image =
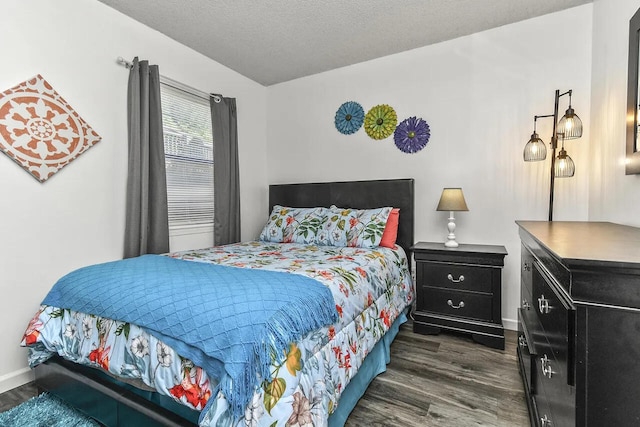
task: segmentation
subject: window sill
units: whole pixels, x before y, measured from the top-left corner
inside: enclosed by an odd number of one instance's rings
[[[170,237],[177,236],[191,235],[200,234],[209,234],[213,233],[213,225],[194,225],[192,226],[177,226],[170,228],[169,233]]]

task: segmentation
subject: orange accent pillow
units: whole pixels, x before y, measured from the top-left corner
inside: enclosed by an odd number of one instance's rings
[[[397,237],[397,233],[399,220],[399,208],[393,208],[387,220],[380,244],[378,245],[383,247],[394,248]]]

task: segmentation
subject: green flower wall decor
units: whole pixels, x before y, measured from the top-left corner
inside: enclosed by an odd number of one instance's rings
[[[367,134],[373,139],[379,140],[384,139],[391,135],[395,130],[397,123],[397,115],[394,109],[390,106],[386,104],[381,104],[373,107],[368,111],[364,119],[364,127]]]

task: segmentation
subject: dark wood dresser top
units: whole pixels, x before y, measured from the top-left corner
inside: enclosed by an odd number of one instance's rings
[[[640,228],[606,222],[532,221],[515,221],[522,231],[528,234],[541,245],[560,259],[561,263],[568,267],[587,266],[607,266],[615,268],[640,268]]]

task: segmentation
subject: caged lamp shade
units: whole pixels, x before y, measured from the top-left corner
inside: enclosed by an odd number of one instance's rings
[[[573,177],[575,173],[575,165],[573,161],[564,148],[562,147],[558,155],[554,165],[554,173],[557,178]]]
[[[558,123],[558,133],[564,133],[564,139],[574,139],[582,137],[583,130],[582,121],[575,112],[573,108],[569,104],[569,107],[566,111],[565,115],[562,117]]]
[[[454,211],[469,211],[461,188],[444,188],[436,210],[439,211],[450,211],[447,228],[449,232],[445,244],[446,247],[455,248],[459,246],[458,242],[455,239],[455,224]]]
[[[545,144],[539,137],[539,135],[534,131],[524,149],[523,155],[524,161],[541,161],[546,159],[546,154],[547,152]]]

